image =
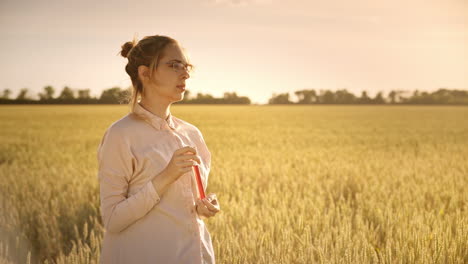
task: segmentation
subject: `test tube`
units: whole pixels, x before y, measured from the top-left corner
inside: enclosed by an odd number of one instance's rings
[[[192,166],[195,173],[195,176],[197,184],[197,188],[199,193],[200,199],[204,199],[206,197],[205,194],[202,181],[201,178],[199,169],[198,165],[194,165]]]

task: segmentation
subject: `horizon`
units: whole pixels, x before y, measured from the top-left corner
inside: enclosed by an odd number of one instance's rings
[[[366,95],[371,99],[375,99],[378,93],[381,93],[381,96],[385,99],[390,99],[390,93],[395,92],[402,98],[406,98],[413,97],[414,93],[417,92],[420,94],[425,93],[431,94],[440,91],[444,90],[451,91],[463,91],[468,92],[468,89],[453,89],[447,87],[443,87],[433,90],[423,90],[419,89],[407,90],[390,90],[386,93],[378,90],[373,94],[366,90],[362,90],[358,93],[354,93],[345,89],[337,89],[333,90],[329,89],[305,89],[286,92],[292,97],[289,98],[292,103],[296,103],[299,99],[295,92],[303,91],[304,90],[313,91],[317,92],[317,96],[323,96],[324,93],[329,91],[333,93],[340,91],[345,91],[352,94],[356,99],[362,97],[362,93],[366,92]],[[73,89],[72,87],[64,86],[62,90],[54,88],[53,100],[59,99],[60,94],[65,87],[67,87],[73,91],[73,96],[78,100],[78,93],[79,89]],[[269,100],[276,96],[287,93],[277,93],[273,92],[271,96],[267,100],[265,103],[254,102],[250,97],[243,95],[238,94],[235,92],[238,97],[246,97],[252,102],[249,104],[258,104],[265,105],[269,104]],[[38,93],[31,95],[29,89],[25,100],[40,101]],[[191,100],[196,99],[197,95],[192,93],[188,91],[190,93],[188,97],[184,95],[184,100]],[[112,87],[107,89],[103,89],[103,91],[115,88],[119,88],[121,92],[132,87],[123,88],[121,87]],[[100,99],[101,94],[96,95],[90,94],[90,99]],[[9,99],[13,101],[18,100],[16,98],[20,91],[16,95],[12,94]],[[207,93],[201,93],[204,95],[210,95],[214,98],[224,98],[224,96],[216,97],[211,94]],[[45,93],[45,91],[41,89],[40,93]]]

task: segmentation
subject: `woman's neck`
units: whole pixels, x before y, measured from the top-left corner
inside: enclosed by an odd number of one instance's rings
[[[170,111],[170,104],[161,100],[145,98],[143,98],[139,101],[141,106],[155,115],[165,120],[168,118]]]

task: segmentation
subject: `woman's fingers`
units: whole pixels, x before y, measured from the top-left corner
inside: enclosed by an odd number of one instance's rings
[[[177,150],[174,152],[174,156],[178,155],[182,155],[187,152],[190,152],[196,154],[197,152],[196,148],[188,146],[181,148]]]
[[[197,199],[196,203],[197,207],[197,212],[201,215],[207,217],[211,217],[213,216],[220,211],[220,208],[219,203],[217,199],[216,194],[212,193],[209,193],[206,198],[202,199]]]
[[[205,198],[201,200],[203,203],[207,208],[209,210],[215,213],[219,212],[220,210],[218,205],[217,207],[217,203],[216,200],[212,200],[210,203],[207,199],[208,198]]]
[[[191,167],[195,165],[199,165],[200,164],[195,161],[187,161],[185,162],[179,162],[178,164],[183,167],[185,168],[186,167]]]
[[[203,204],[199,203],[195,206],[197,206],[197,211],[200,216],[207,217],[211,217],[211,213],[209,211]]]
[[[177,157],[176,156],[176,160],[182,162],[192,160],[197,161],[197,163],[201,163],[201,159],[200,156],[196,155],[181,155]]]
[[[215,215],[217,213],[208,209],[206,205],[204,204],[202,200],[198,200],[196,201],[197,207],[197,212],[201,215],[207,217],[211,217]]]
[[[217,208],[218,212],[220,210],[220,206],[218,201],[217,198],[216,194],[212,193],[208,194],[206,198],[208,202],[210,202],[213,206]]]

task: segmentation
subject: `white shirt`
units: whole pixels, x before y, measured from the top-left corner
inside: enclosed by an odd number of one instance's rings
[[[167,166],[175,150],[187,146],[195,146],[202,162],[199,167],[203,185],[206,191],[211,160],[211,155],[198,128],[193,125],[175,117],[170,114],[167,121],[151,113],[137,103],[133,111],[111,125],[106,131],[99,146],[97,155],[99,166],[98,177],[100,185],[100,195],[102,219],[105,230],[100,260],[102,264],[142,264],[149,263],[176,264],[191,263],[199,264],[206,263],[215,263],[214,254],[210,235],[203,221],[197,213],[195,207],[195,201],[198,197],[196,186],[191,172],[186,173],[173,183],[162,196],[157,193],[151,181],[157,175]]]

